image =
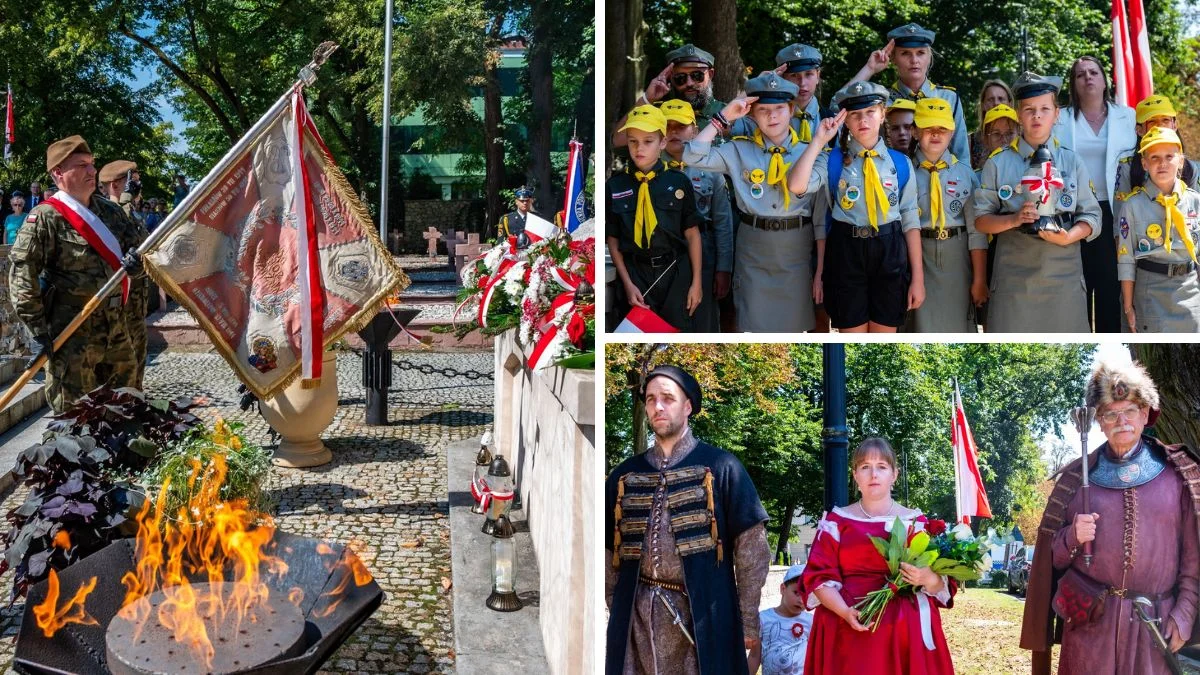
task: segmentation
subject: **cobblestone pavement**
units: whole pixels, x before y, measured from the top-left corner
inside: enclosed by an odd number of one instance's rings
[[[453,353],[407,352],[395,354],[389,427],[366,426],[360,356],[348,351],[337,358],[340,404],[335,420],[323,436],[334,457],[331,464],[313,469],[285,469],[276,467],[267,487],[277,503],[276,526],[291,533],[352,544],[385,592],[384,603],[325,665],[324,673],[454,673],[453,630],[450,593],[442,585],[451,578],[445,453],[449,443],[479,435],[492,420],[493,384],[488,376],[469,378],[463,372],[492,374],[492,353]],[[270,446],[267,423],[254,411],[244,413],[237,408],[237,380],[218,354],[163,352],[152,356],[146,375],[146,389],[153,396],[207,395],[211,400],[202,414],[245,423],[249,440]],[[0,605],[0,668],[9,670],[24,604]],[[26,491],[19,487],[0,506],[5,513],[25,499]],[[0,575],[0,592],[8,595],[12,574]],[[457,372],[419,372],[424,365],[426,370],[452,369]]]

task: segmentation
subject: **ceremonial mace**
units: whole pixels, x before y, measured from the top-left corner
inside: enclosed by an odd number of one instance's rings
[[[1088,451],[1087,437],[1096,415],[1096,407],[1085,406],[1076,407],[1071,410],[1070,416],[1081,437],[1082,455],[1081,471],[1082,478],[1083,512],[1091,514],[1090,501]],[[1084,566],[1090,568],[1092,561],[1092,541],[1083,543],[1084,554],[1083,552]]]
[[[243,148],[258,139],[262,132],[275,121],[275,117],[291,102],[292,88],[311,85],[315,82],[318,70],[338,47],[336,43],[325,41],[314,50],[312,61],[301,69],[294,84],[226,154],[222,159],[147,238],[137,249],[139,256],[154,247],[181,222],[182,215],[214,184],[223,177],[223,170],[237,160]],[[58,351],[82,324],[121,283],[128,274],[123,267],[118,269],[87,303],[81,311],[60,333],[53,341],[53,350]],[[0,410],[4,409],[16,395],[48,361],[47,355],[41,355],[31,364],[0,398]]]

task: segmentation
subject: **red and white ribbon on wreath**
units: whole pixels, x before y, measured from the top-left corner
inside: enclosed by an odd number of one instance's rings
[[[290,143],[293,187],[293,209],[296,217],[297,239],[297,281],[300,291],[302,388],[313,388],[318,386],[322,373],[323,329],[325,302],[319,261],[317,232],[312,209],[310,183],[303,164],[303,134],[305,127],[311,125],[301,88],[296,86],[292,95],[293,114]]]
[[[118,240],[96,214],[65,191],[60,191],[53,196],[43,201],[66,219],[75,231],[84,238],[114,272],[122,268],[122,254]],[[127,275],[122,281],[122,302],[127,303],[130,291],[130,281]]]
[[[506,502],[511,502],[516,494],[512,491],[504,492],[499,492],[488,490],[483,495],[481,499],[481,510],[485,512],[488,510],[491,501]]]
[[[567,289],[552,300],[551,305],[540,321],[539,330],[543,331],[530,356],[534,371],[548,367],[553,361],[556,355],[549,349],[562,327],[553,324],[560,312],[568,314],[579,310],[575,303],[577,289],[585,277],[554,266],[549,273],[556,283]],[[588,284],[593,283],[592,278],[587,278]],[[589,272],[595,268],[589,266]]]
[[[1041,177],[1036,177],[1030,176],[1021,178],[1021,184],[1026,187],[1031,194],[1040,195],[1040,203],[1044,205],[1051,199],[1050,187],[1061,189],[1065,186],[1061,178],[1054,175],[1052,163],[1048,161],[1042,163],[1042,173]]]

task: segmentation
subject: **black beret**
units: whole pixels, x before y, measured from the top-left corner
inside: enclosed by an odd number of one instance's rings
[[[680,386],[692,404],[692,410],[689,418],[700,412],[702,403],[702,392],[699,384],[694,377],[679,367],[672,365],[663,365],[655,368],[647,374],[641,393],[645,397],[646,388],[652,379],[662,376],[672,380]]]

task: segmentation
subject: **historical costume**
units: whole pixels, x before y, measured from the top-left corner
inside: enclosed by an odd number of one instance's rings
[[[810,608],[816,607],[804,672],[808,675],[846,674],[897,675],[952,675],[954,671],[950,653],[942,631],[939,607],[952,607],[956,584],[950,579],[938,595],[928,595],[923,590],[895,596],[888,605],[874,631],[859,632],[819,602],[813,591],[824,585],[835,588],[847,604],[853,606],[869,593],[885,586],[889,572],[887,562],[874,547],[869,537],[888,538],[896,516],[871,517],[853,508],[836,507],[819,522],[817,537],[811,549],[801,583]],[[919,531],[924,528],[924,519],[914,512],[901,521]]]
[[[1033,673],[1049,674],[1051,644],[1062,641],[1058,673],[1097,675],[1154,675],[1170,673],[1165,657],[1156,647],[1150,631],[1133,610],[1139,597],[1151,601],[1150,618],[1160,618],[1159,629],[1165,633],[1172,621],[1182,635],[1192,635],[1196,622],[1200,543],[1196,520],[1200,505],[1200,470],[1194,450],[1166,444],[1143,434],[1139,444],[1119,458],[1107,442],[1089,455],[1090,512],[1098,514],[1091,566],[1086,564],[1073,525],[1076,514],[1082,513],[1081,460],[1074,461],[1061,472],[1041,522],[1030,578],[1020,645],[1033,651]],[[1151,424],[1158,405],[1158,392],[1141,367],[1113,368],[1101,365],[1093,375],[1087,389],[1087,404],[1099,408],[1117,400],[1149,408]]]

